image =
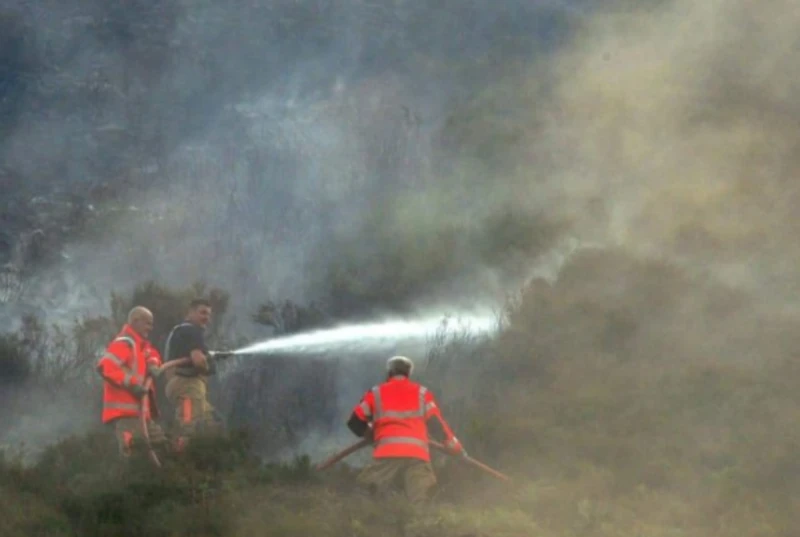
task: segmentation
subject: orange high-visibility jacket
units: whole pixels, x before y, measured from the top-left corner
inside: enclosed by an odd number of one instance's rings
[[[358,419],[367,422],[372,420],[374,445],[373,458],[407,457],[430,461],[430,456],[428,444],[427,420],[434,416],[438,419],[446,436],[446,445],[455,451],[459,451],[461,445],[443,418],[433,395],[427,388],[402,376],[396,376],[368,391],[353,411]]]
[[[118,335],[108,346],[104,354],[98,362],[97,369],[104,381],[102,421],[105,423],[121,417],[139,417],[140,407],[140,399],[129,390],[135,385],[143,385],[146,379],[148,365],[161,366],[161,359],[156,349],[147,341],[126,324]],[[149,393],[150,401],[150,414],[148,418],[157,416],[157,411],[154,390]]]

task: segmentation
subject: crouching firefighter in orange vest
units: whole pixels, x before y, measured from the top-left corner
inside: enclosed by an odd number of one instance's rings
[[[117,336],[107,347],[96,368],[104,381],[102,420],[103,424],[113,424],[121,456],[127,459],[134,451],[143,453],[155,447],[165,447],[166,437],[161,427],[152,420],[158,416],[155,397],[155,390],[152,386],[148,389],[145,385],[148,376],[157,376],[161,361],[159,354],[146,338],[153,328],[153,314],[147,309],[138,305],[130,311],[126,323]],[[143,397],[148,397],[147,405],[144,405],[147,415],[141,416]]]
[[[371,433],[374,443],[373,460],[357,477],[358,482],[380,496],[386,496],[400,480],[406,496],[412,504],[420,505],[429,499],[430,492],[437,483],[431,463],[428,441],[427,421],[434,416],[443,429],[446,439],[446,447],[454,454],[465,454],[463,447],[442,416],[432,392],[425,387],[409,379],[413,370],[413,362],[404,356],[394,356],[387,361],[387,380],[368,391],[353,411],[347,424],[354,435],[367,438]]]

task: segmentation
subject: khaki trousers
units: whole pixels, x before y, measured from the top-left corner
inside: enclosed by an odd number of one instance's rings
[[[375,459],[361,471],[356,480],[359,484],[368,488],[381,497],[385,497],[398,489],[402,490],[409,501],[413,504],[424,504],[430,499],[430,492],[437,483],[436,476],[430,463],[419,459],[411,458],[381,458]]]
[[[184,448],[188,442],[189,438],[199,433],[212,433],[221,432],[222,426],[216,418],[213,406],[207,401],[207,385],[205,379],[201,377],[184,377],[176,375],[168,380],[165,389],[166,395],[175,408],[176,432],[177,432],[176,447],[179,451]]]
[[[134,452],[139,453],[146,453],[147,447],[143,434],[141,422],[140,418],[129,417],[114,419],[114,427],[120,455],[125,458],[130,457]],[[163,430],[158,424],[152,421],[148,421],[148,432],[152,447],[157,448],[163,448],[166,444],[167,440]]]

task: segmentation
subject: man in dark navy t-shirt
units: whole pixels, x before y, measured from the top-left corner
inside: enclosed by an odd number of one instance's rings
[[[204,299],[196,299],[191,302],[184,322],[174,327],[166,339],[163,357],[164,363],[183,358],[190,358],[191,364],[173,367],[164,371],[167,382],[165,391],[168,398],[175,408],[176,425],[178,433],[175,448],[180,451],[184,449],[190,437],[200,430],[219,430],[220,426],[213,409],[207,398],[207,377],[216,372],[215,364],[205,343],[204,331],[211,319],[212,310],[210,302]]]

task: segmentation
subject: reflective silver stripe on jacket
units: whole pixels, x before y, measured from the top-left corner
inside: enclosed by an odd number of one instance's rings
[[[367,402],[363,400],[360,404],[360,407],[366,417],[370,417],[371,415],[371,410]]]
[[[103,404],[103,408],[106,409],[129,410],[133,410],[138,412],[139,408],[139,404],[129,403],[119,403],[109,402]]]
[[[424,418],[427,410],[424,403],[427,388],[423,386],[419,387],[418,407],[416,410],[406,411],[383,411],[380,396],[380,386],[374,386],[371,390],[374,396],[375,402],[375,414],[374,419],[389,418],[405,419],[409,418],[420,417]]]
[[[414,410],[412,411],[387,411],[382,414],[380,418],[390,418],[405,419],[409,418],[420,417],[420,410]]]
[[[120,364],[124,373],[123,386],[130,387],[133,383],[138,384],[142,384],[141,378],[138,374],[140,361],[139,354],[139,350],[134,339],[128,336],[120,336],[113,340],[112,342],[123,341],[129,344],[132,349],[132,367],[126,368]]]
[[[128,388],[134,385],[143,384],[139,375],[132,374],[128,371],[124,369],[124,374],[123,385]]]
[[[400,444],[413,445],[423,448],[426,452],[429,451],[428,443],[422,440],[416,438],[410,437],[401,437],[388,437],[380,439],[375,445],[376,448],[381,446],[388,445],[396,445]]]
[[[122,367],[124,366],[124,362],[118,357],[112,353],[108,352],[107,352],[101,357],[101,361],[104,359],[108,359],[119,366]]]
[[[380,386],[374,386],[371,390],[373,394],[374,398],[374,402],[375,412],[374,419],[376,420],[382,417],[382,409],[380,393]]]
[[[120,341],[124,341],[130,344],[133,352],[133,363],[131,369],[135,375],[139,369],[139,350],[134,339],[128,336],[120,336],[115,339],[114,342]]]

